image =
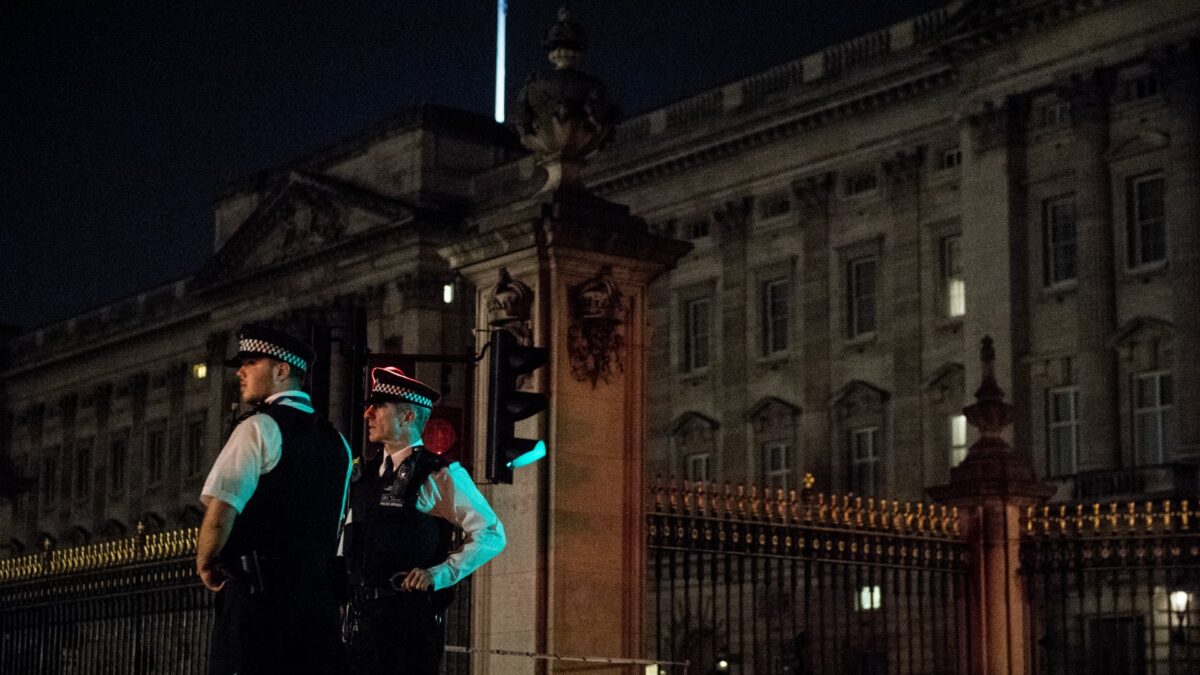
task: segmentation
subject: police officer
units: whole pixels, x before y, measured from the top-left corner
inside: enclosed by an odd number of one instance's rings
[[[352,673],[366,675],[407,674],[438,674],[445,643],[444,611],[450,600],[448,589],[499,553],[506,543],[502,525],[461,464],[446,461],[423,446],[422,433],[440,393],[396,368],[373,368],[365,413],[370,441],[383,444],[383,451],[364,461],[353,482],[343,550],[350,583],[350,600],[344,627]],[[456,527],[463,529],[463,544],[451,551],[451,534]]]
[[[204,585],[217,594],[217,615],[213,632],[210,669],[212,675],[335,673],[343,669],[332,561],[335,556],[350,476],[351,454],[347,443],[327,420],[315,414],[309,396],[300,389],[315,356],[311,347],[290,335],[264,326],[246,325],[239,332],[237,354],[225,363],[236,368],[242,402],[255,407],[237,424],[207,477],[200,500],[207,505],[197,544],[197,571]]]

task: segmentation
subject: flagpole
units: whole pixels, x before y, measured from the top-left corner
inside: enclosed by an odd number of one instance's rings
[[[496,121],[502,123],[505,119],[505,106],[506,26],[507,0],[497,0],[497,27],[496,50],[496,66],[494,115]]]

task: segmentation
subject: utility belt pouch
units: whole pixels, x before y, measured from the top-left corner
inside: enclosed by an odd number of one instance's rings
[[[242,556],[238,559],[240,575],[248,588],[251,595],[255,595],[263,593],[266,589],[263,567],[261,559],[257,551],[252,551]]]

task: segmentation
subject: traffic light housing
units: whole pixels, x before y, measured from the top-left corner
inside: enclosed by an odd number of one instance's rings
[[[488,479],[494,483],[513,483],[513,469],[532,463],[545,456],[547,450],[543,440],[519,438],[515,437],[515,423],[546,410],[548,401],[545,394],[520,391],[518,383],[521,376],[529,373],[547,364],[549,355],[547,349],[520,345],[512,334],[502,329],[491,333],[489,351],[486,458]]]

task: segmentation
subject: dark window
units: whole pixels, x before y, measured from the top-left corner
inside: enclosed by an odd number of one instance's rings
[[[851,430],[850,435],[851,491],[860,496],[878,495],[882,485],[881,432],[876,426]]]
[[[188,422],[184,467],[187,475],[192,476],[202,471],[202,463],[204,455],[205,427],[205,419],[201,417]]]
[[[877,259],[873,256],[852,260],[848,266],[848,333],[851,338],[872,333],[876,331],[876,285]]]
[[[878,185],[878,178],[877,173],[873,170],[848,175],[845,179],[844,186],[844,194],[848,195],[854,195],[866,193],[875,190]]]
[[[1079,424],[1079,395],[1077,387],[1062,387],[1048,391],[1047,411],[1048,471],[1050,476],[1063,476],[1073,474],[1077,471]]]
[[[1165,462],[1174,443],[1174,418],[1172,380],[1169,372],[1160,371],[1135,375],[1134,381],[1134,406],[1135,455],[1138,465],[1157,465]]]
[[[762,445],[762,479],[765,485],[770,489],[785,491],[789,489],[791,469],[790,462],[790,450],[788,444],[781,442],[771,442]]]
[[[112,441],[110,446],[109,469],[111,491],[115,494],[120,494],[125,489],[126,475],[127,453],[128,444],[127,437],[119,436]]]
[[[164,473],[167,448],[166,441],[166,432],[162,429],[155,429],[147,432],[146,439],[147,484],[154,485],[162,481]]]
[[[708,219],[698,219],[691,222],[683,228],[685,239],[693,240],[709,236],[710,232],[710,225]]]
[[[1074,195],[1047,200],[1043,205],[1043,224],[1045,247],[1044,258],[1045,262],[1044,277],[1047,287],[1075,279],[1077,275],[1077,231]]]
[[[787,194],[777,194],[767,196],[762,200],[760,208],[760,219],[767,220],[783,216],[790,212],[791,208],[791,202]]]
[[[762,299],[762,353],[767,355],[788,350],[789,299],[788,284],[787,279],[776,279],[763,284]]]
[[[90,496],[92,483],[92,439],[87,439],[76,446],[75,498],[80,499]]]
[[[58,483],[58,472],[57,459],[50,457],[43,460],[42,491],[42,500],[44,505],[51,506],[55,503],[57,497]],[[56,455],[58,449],[54,448],[50,452]]]
[[[685,459],[685,473],[687,480],[695,482],[706,482],[711,480],[711,453],[705,452],[688,454]]]
[[[1120,97],[1122,101],[1127,102],[1140,100],[1154,96],[1159,93],[1159,83],[1157,77],[1153,74],[1146,74],[1141,76],[1124,80],[1120,86]]]
[[[1166,259],[1166,240],[1164,180],[1161,174],[1136,177],[1130,181],[1128,200],[1128,261],[1131,268],[1161,262]]]
[[[699,298],[685,303],[684,316],[684,369],[689,372],[707,367],[709,363],[710,320],[710,300],[706,298]]]
[[[943,151],[938,157],[936,168],[939,171],[949,170],[960,166],[962,161],[962,154],[960,148],[955,147]]]

